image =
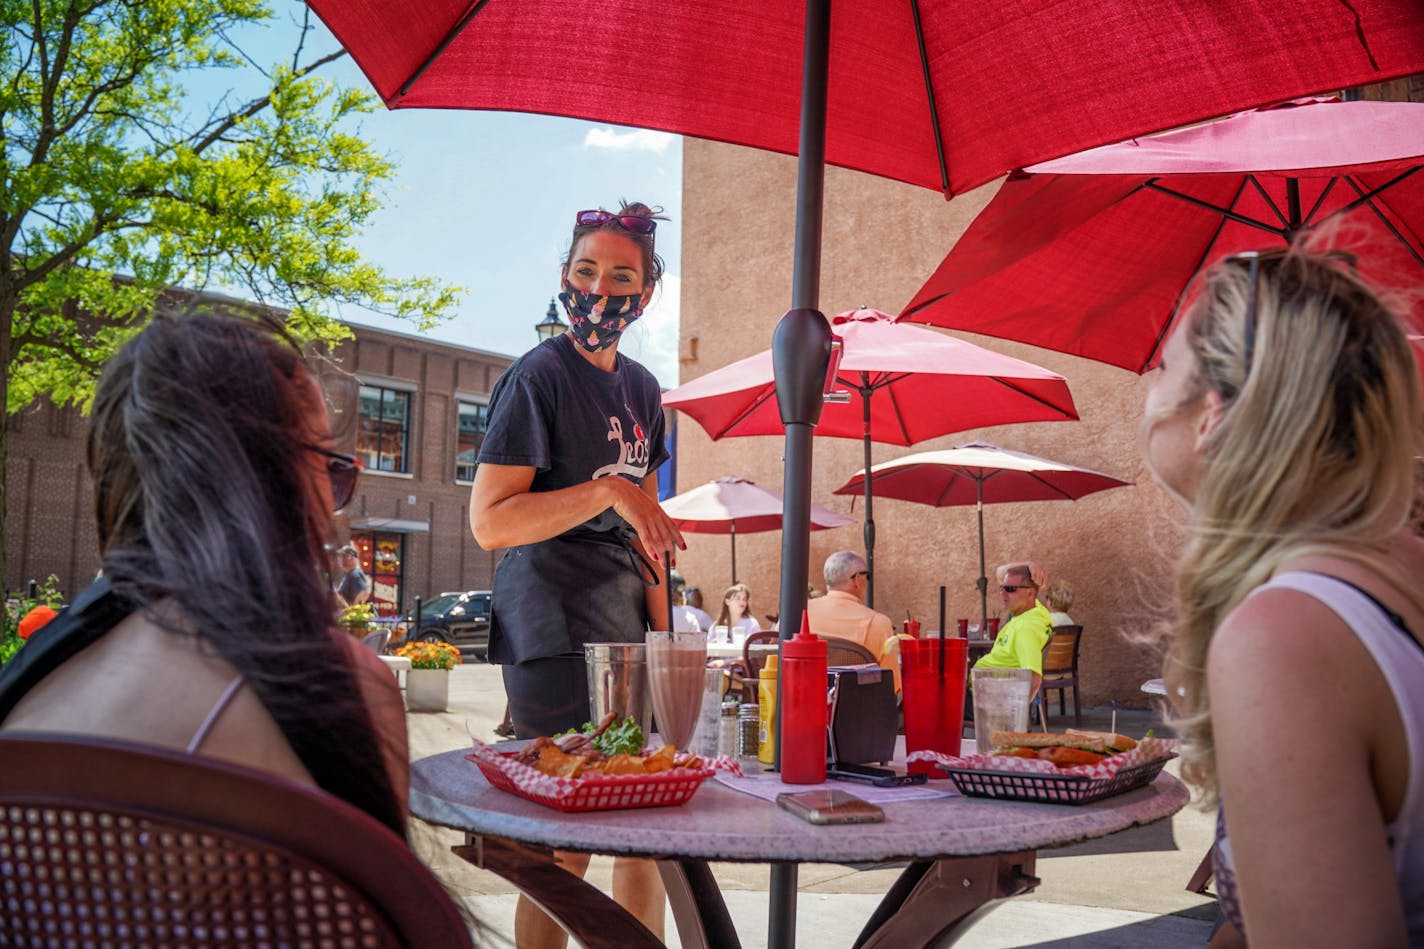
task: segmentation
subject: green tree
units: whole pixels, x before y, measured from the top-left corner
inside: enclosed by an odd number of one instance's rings
[[[449,314],[459,291],[427,278],[394,278],[360,257],[352,242],[380,205],[380,189],[393,167],[359,138],[358,118],[378,105],[370,94],[328,83],[315,74],[345,52],[313,57],[304,47],[312,25],[305,5],[291,5],[302,27],[285,61],[265,68],[232,39],[271,19],[274,12],[261,0],[0,0],[5,34],[0,50],[0,403],[13,414],[41,397],[87,408],[99,369],[115,348],[144,325],[159,294],[171,286],[218,291],[290,310],[289,326],[301,338],[335,340],[348,334],[327,315],[345,302],[411,320],[423,329]],[[0,579],[3,573],[4,487],[0,484]],[[0,424],[0,474],[6,469],[5,426]]]

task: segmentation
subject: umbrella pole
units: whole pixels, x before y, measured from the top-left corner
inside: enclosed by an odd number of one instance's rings
[[[792,308],[781,319],[773,335],[773,361],[777,393],[785,434],[784,504],[780,585],[780,637],[786,639],[798,630],[806,601],[806,585],[809,569],[810,494],[812,475],[812,433],[822,411],[825,376],[830,360],[830,327],[824,316],[818,312],[830,26],[830,0],[807,0],[798,162],[797,222],[794,242]],[[797,871],[796,863],[774,863],[770,870],[768,944],[773,949],[795,946]],[[777,710],[778,736],[773,767],[778,770],[784,730],[782,664],[778,664]]]
[[[862,398],[864,425],[864,468],[865,522],[863,531],[868,571],[866,605],[874,608],[874,589],[876,573],[874,567],[875,528],[873,516],[873,494],[871,473],[872,453],[870,401],[872,389],[868,386],[864,386],[859,389]]]
[[[985,558],[983,517],[983,477],[976,478],[976,507],[979,547],[979,556],[980,574],[977,581],[977,585],[981,599],[981,614],[980,639],[987,637],[987,582]]]
[[[728,585],[734,585],[737,581],[737,576],[735,550],[735,540],[736,536],[735,525],[735,521],[733,521],[731,527],[730,535],[731,545],[731,583]]]

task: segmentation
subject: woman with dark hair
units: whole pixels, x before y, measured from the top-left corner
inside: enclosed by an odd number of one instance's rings
[[[1188,542],[1177,569],[1178,610],[1164,674],[1180,715],[1184,776],[1219,806],[1214,868],[1226,924],[1211,945],[1304,946],[1424,946],[1424,697],[1424,543],[1409,522],[1421,495],[1416,462],[1424,443],[1419,370],[1400,321],[1345,261],[1296,251],[1229,257],[1206,271],[1201,295],[1167,342],[1160,371],[1149,389],[1139,436],[1144,458],[1158,481],[1190,511]]]
[[[514,362],[499,379],[491,395],[488,424],[472,489],[470,516],[475,539],[484,549],[509,548],[495,569],[488,657],[501,666],[515,734],[527,738],[579,727],[590,715],[583,645],[594,642],[643,642],[646,629],[669,630],[663,552],[684,546],[678,529],[658,505],[657,468],[668,458],[659,386],[649,371],[617,350],[622,332],[644,312],[664,269],[654,249],[658,213],[647,205],[625,202],[616,213],[592,209],[576,213],[571,244],[561,270],[561,301],[572,325],[565,334],[545,341]],[[664,896],[653,862],[619,859],[614,862],[613,896],[658,936],[663,930]],[[516,914],[516,942],[522,947],[563,946],[565,933],[522,896]],[[587,868],[588,855],[559,854],[559,862],[580,875]]]
[[[293,778],[345,798],[404,836],[408,762],[403,708],[394,680],[375,655],[333,626],[325,549],[332,536],[333,511],[350,500],[360,468],[353,458],[333,452],[323,393],[295,347],[279,340],[279,330],[245,318],[207,316],[157,317],[109,362],[98,385],[86,453],[94,486],[102,576],[59,617],[42,629],[0,676],[0,729],[86,734],[173,747]]]

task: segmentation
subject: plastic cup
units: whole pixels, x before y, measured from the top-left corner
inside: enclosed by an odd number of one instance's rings
[[[999,617],[991,617],[987,620],[988,630],[988,634],[987,638],[995,638],[1000,630],[1000,623],[1001,621]]]
[[[962,731],[967,657],[967,641],[958,638],[905,640],[901,645],[902,697],[907,752],[930,750],[952,755],[959,755]],[[933,777],[948,777],[944,772],[926,763],[914,762],[907,766],[912,773],[926,773]],[[941,643],[944,650],[943,677],[939,676]]]
[[[904,626],[904,635],[917,639],[920,637],[920,631],[921,625],[919,621],[910,619],[905,621]]]
[[[976,668],[971,671],[973,708],[976,742],[979,753],[986,753],[991,750],[990,737],[995,731],[1022,732],[1027,730],[1033,671],[1021,668]]]
[[[969,620],[966,618],[962,618],[958,620],[958,634],[960,638],[967,638],[969,633]]]
[[[645,634],[648,682],[658,733],[664,741],[680,750],[688,750],[698,724],[706,678],[706,649],[708,637],[706,633],[679,631],[650,631]]]

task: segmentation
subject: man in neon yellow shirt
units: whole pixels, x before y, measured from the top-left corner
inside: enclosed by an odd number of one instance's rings
[[[1003,569],[1000,593],[1004,609],[1012,616],[999,632],[992,649],[975,664],[975,668],[1027,668],[1033,672],[1031,698],[1037,695],[1042,679],[1042,652],[1051,634],[1052,622],[1050,611],[1036,599],[1039,586],[1032,578],[1032,569],[1028,563],[1009,564]]]

